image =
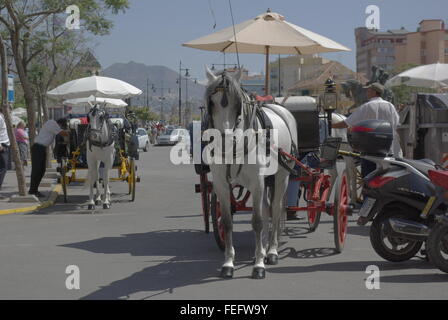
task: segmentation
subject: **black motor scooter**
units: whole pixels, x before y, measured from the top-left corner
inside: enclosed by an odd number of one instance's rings
[[[437,189],[428,176],[428,171],[440,169],[433,161],[427,159],[417,160],[400,159],[387,156],[391,147],[393,136],[392,128],[387,121],[375,120],[369,120],[361,122],[354,127],[348,137],[349,142],[353,149],[360,153],[344,154],[354,156],[377,163],[377,169],[363,179],[363,191],[364,201],[359,213],[360,218],[357,223],[363,225],[372,220],[370,231],[370,241],[375,251],[383,258],[389,261],[396,262],[406,261],[417,254],[428,237],[431,228],[435,223],[435,218],[443,209],[432,205]]]
[[[430,261],[441,270],[448,273],[448,216],[447,207],[445,206],[443,212],[434,213],[436,224],[432,227],[427,240],[427,252]],[[448,171],[444,170],[440,170],[436,171],[429,171],[429,177],[436,187],[436,195],[432,200],[432,207],[430,210],[430,214],[438,208],[444,205],[448,202]]]

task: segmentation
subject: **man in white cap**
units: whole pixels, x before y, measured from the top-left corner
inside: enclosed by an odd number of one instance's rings
[[[392,146],[392,152],[395,157],[403,157],[399,141],[399,137],[396,131],[399,121],[399,116],[394,105],[387,101],[382,99],[382,95],[384,92],[384,87],[379,83],[373,83],[367,87],[367,96],[369,101],[357,108],[346,120],[332,125],[335,129],[352,127],[361,121],[366,120],[384,120],[390,122],[393,129],[394,135]],[[361,162],[361,174],[363,178],[376,169],[376,163],[362,159]]]

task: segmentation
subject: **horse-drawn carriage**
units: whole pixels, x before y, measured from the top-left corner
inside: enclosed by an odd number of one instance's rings
[[[87,148],[89,148],[88,136],[91,128],[87,120],[90,114],[73,114],[68,116],[68,120],[67,129],[71,132],[68,141],[63,138],[58,136],[56,140],[55,151],[55,157],[59,163],[58,170],[60,176],[59,181],[62,187],[64,198],[64,202],[68,202],[68,192],[67,188],[71,183],[78,182],[83,183],[87,180],[78,176],[78,171],[88,169],[87,156]],[[114,143],[115,151],[112,168],[117,171],[117,177],[111,177],[108,181],[122,181],[128,183],[128,193],[131,197],[131,201],[135,201],[136,182],[141,181],[136,174],[137,167],[134,160],[138,160],[138,144],[135,139],[135,128],[125,116],[121,115],[115,115],[109,116],[107,121],[111,127],[112,131],[111,137]],[[100,173],[100,180],[102,178]]]
[[[324,115],[316,103],[306,97],[299,97],[283,104],[294,117],[296,124],[298,139],[295,153],[289,150],[279,149],[278,156],[280,164],[293,161],[294,169],[290,169],[290,181],[300,181],[303,195],[306,205],[299,206],[300,192],[297,196],[297,206],[286,206],[286,210],[295,212],[300,211],[306,211],[310,232],[315,231],[319,224],[321,215],[323,211],[333,217],[335,247],[338,252],[342,251],[344,246],[347,232],[348,218],[352,212],[350,202],[348,179],[345,168],[333,187],[332,183],[334,180],[329,172],[336,172],[336,163],[342,138],[327,136],[322,144],[319,138],[320,132],[327,130],[328,126],[322,127],[322,123],[327,123],[331,113]],[[203,219],[206,233],[209,232],[210,217],[211,217],[214,235],[219,248],[224,251],[226,234],[221,210],[222,206],[214,190],[213,182],[209,178],[210,168],[205,162],[195,165],[196,172],[200,177],[200,183],[195,185],[195,192],[201,194]],[[251,193],[241,185],[232,185],[229,200],[232,215],[241,211],[251,212],[255,209],[249,203],[251,199]],[[272,108],[272,104],[279,104],[286,101],[277,100],[269,102],[264,101],[250,102],[254,108]],[[203,122],[202,130],[206,130],[208,114],[206,114]],[[330,203],[330,196],[334,188],[334,201]],[[282,226],[286,217],[282,216]],[[309,161],[310,157],[315,161]]]

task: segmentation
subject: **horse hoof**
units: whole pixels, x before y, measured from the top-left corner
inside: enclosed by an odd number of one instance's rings
[[[222,267],[221,272],[221,277],[224,278],[233,278],[234,268],[230,267]]]
[[[267,258],[267,262],[265,262],[269,265],[277,265],[278,263],[278,256],[274,254],[268,254]]]
[[[102,202],[101,201],[101,200],[96,200],[95,203],[95,205],[99,206],[99,204],[100,206]]]
[[[91,204],[88,205],[88,210],[95,210],[95,205]]]
[[[260,267],[254,267],[253,270],[252,275],[252,279],[264,279],[265,277],[265,269]]]
[[[103,209],[110,209],[110,204],[103,204]]]

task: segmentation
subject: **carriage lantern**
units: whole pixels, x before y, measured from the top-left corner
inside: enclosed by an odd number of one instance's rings
[[[323,110],[327,113],[328,131],[329,136],[331,136],[331,125],[332,113],[337,109],[339,97],[336,91],[336,84],[335,82],[332,78],[328,78],[324,84],[325,88],[325,89],[324,93],[320,96],[321,103],[320,103]]]

